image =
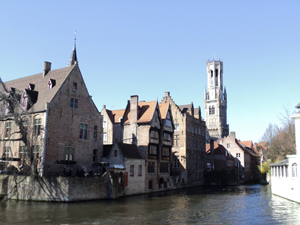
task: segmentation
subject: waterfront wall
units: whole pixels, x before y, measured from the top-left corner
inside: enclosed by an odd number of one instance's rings
[[[293,201],[300,203],[300,179],[294,178],[296,179],[291,178],[287,178],[273,177],[272,175],[271,186],[272,194],[274,194]]]
[[[101,177],[84,178],[72,177],[42,177],[20,176],[8,176],[0,175],[0,195],[6,195],[8,199],[42,201],[53,201],[66,202],[101,199],[112,198],[116,198],[116,188],[112,177],[110,173],[106,173]]]

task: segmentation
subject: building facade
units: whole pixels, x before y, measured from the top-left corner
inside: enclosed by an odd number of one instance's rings
[[[175,128],[174,133],[174,143],[172,153],[172,176],[180,176],[180,181],[188,186],[192,186],[199,185],[203,184],[204,179],[203,172],[205,168],[205,148],[206,128],[205,123],[201,117],[201,112],[200,107],[194,109],[193,103],[188,105],[184,105],[178,106],[173,100],[170,95],[170,92],[166,92],[164,97],[160,103],[169,103],[172,111]]]
[[[258,169],[259,161],[259,157],[255,152],[254,150],[244,145],[238,140],[236,139],[235,132],[230,132],[230,135],[226,137],[218,139],[217,142],[218,144],[223,145],[226,149],[231,155],[239,160],[239,173],[240,177],[239,178],[241,182],[252,182],[258,179],[259,177]]]
[[[207,62],[207,90],[205,87],[204,95],[205,111],[205,115],[207,131],[208,140],[212,139],[216,140],[225,136],[229,135],[229,126],[227,123],[227,98],[226,87],[223,88],[223,62],[214,60]]]
[[[20,174],[30,173],[30,167],[35,166],[36,173],[42,176],[60,175],[66,168],[71,176],[76,170],[89,167],[91,163],[99,161],[102,154],[102,118],[93,101],[89,94],[78,65],[75,45],[71,57],[68,67],[51,71],[51,63],[45,62],[43,72],[38,74],[6,82],[1,88],[1,93],[6,95],[5,89],[9,90],[9,96],[16,96],[15,101],[9,100],[1,102],[1,114],[0,129],[3,133],[1,134],[0,151],[1,156],[0,163],[2,168],[0,170],[6,170],[14,167],[14,171]]]
[[[115,143],[117,141],[123,143],[136,145],[142,157],[145,161],[145,167],[143,167],[145,175],[145,192],[155,191],[168,189],[170,186],[170,170],[174,128],[172,113],[168,103],[160,104],[156,101],[151,101],[147,102],[143,101],[139,102],[137,95],[132,96],[125,109],[117,110],[112,110],[113,134]]]

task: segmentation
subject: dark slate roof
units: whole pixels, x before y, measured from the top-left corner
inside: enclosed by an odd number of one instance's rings
[[[180,109],[182,113],[191,112],[191,104],[187,104],[189,105],[182,105],[178,106]]]
[[[123,155],[128,158],[142,159],[142,157],[136,145],[132,144],[117,143],[119,147],[122,152]]]
[[[103,145],[103,157],[107,157],[108,156],[111,149],[113,145]]]
[[[142,159],[142,157],[136,145],[132,144],[118,143],[117,144],[124,157],[136,159]],[[103,145],[103,157],[108,157],[109,154],[113,146],[114,145]]]
[[[283,160],[279,162],[271,164],[269,165],[272,166],[288,166],[289,164],[289,159],[284,159],[286,160]]]
[[[54,70],[50,70],[44,78],[43,73],[41,73],[25,77],[10,81],[4,83],[7,89],[15,88],[20,91],[23,91],[28,88],[29,84],[34,84],[30,87],[34,87],[34,91],[38,92],[37,95],[37,100],[35,104],[29,109],[29,112],[32,112],[45,110],[45,103],[50,103],[64,82],[73,69],[78,65],[76,63],[75,65],[60,69]],[[55,85],[49,91],[48,86],[48,82],[50,79],[55,80]],[[4,91],[2,86],[0,86],[0,91],[2,92]]]

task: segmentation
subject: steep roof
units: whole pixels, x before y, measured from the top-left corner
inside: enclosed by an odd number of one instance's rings
[[[154,113],[156,108],[157,102],[158,101],[149,101],[147,102],[139,102],[138,105],[138,118],[137,122],[140,123],[150,122],[152,120],[153,116]],[[130,110],[131,109],[127,110],[126,111],[124,114],[124,123],[129,123],[130,121]]]
[[[249,148],[252,148],[253,146],[251,139],[250,141],[240,141],[240,143]]]
[[[12,88],[16,88],[17,90],[22,91],[28,88],[29,84],[34,84],[34,91],[38,92],[37,100],[35,104],[29,109],[29,112],[40,111],[45,110],[45,103],[50,103],[68,76],[77,65],[77,64],[64,68],[55,70],[50,70],[44,77],[42,73],[34,75],[29,76],[10,81],[4,83],[7,88],[8,89]],[[48,89],[48,83],[50,79],[55,80],[55,85],[50,89]],[[3,88],[1,85],[0,90],[3,93]]]
[[[135,159],[142,159],[142,157],[136,145],[132,144],[118,143],[116,143],[118,146],[124,157]],[[103,157],[108,157],[109,154],[113,146],[114,145],[103,145]]]
[[[169,104],[167,103],[160,103],[159,106],[161,117],[163,119],[165,119],[166,118],[169,106]]]
[[[180,109],[182,113],[187,113],[187,111],[190,115],[192,111],[192,105],[190,104],[186,105],[180,105],[178,106]]]
[[[121,109],[119,110],[114,110],[110,111],[112,112],[112,119],[113,123],[120,123],[119,118],[121,117],[122,119],[125,111],[125,109]]]
[[[228,160],[233,160],[234,158],[226,149],[223,145],[217,144],[219,143],[214,142],[214,154],[217,155],[222,155]],[[206,144],[206,154],[209,155],[211,154],[210,144]],[[227,151],[227,156],[226,154]]]

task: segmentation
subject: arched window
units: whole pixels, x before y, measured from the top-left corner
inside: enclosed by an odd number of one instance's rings
[[[218,86],[218,69],[216,69],[215,72],[215,86]]]
[[[292,177],[297,177],[297,163],[293,163],[292,166]]]

